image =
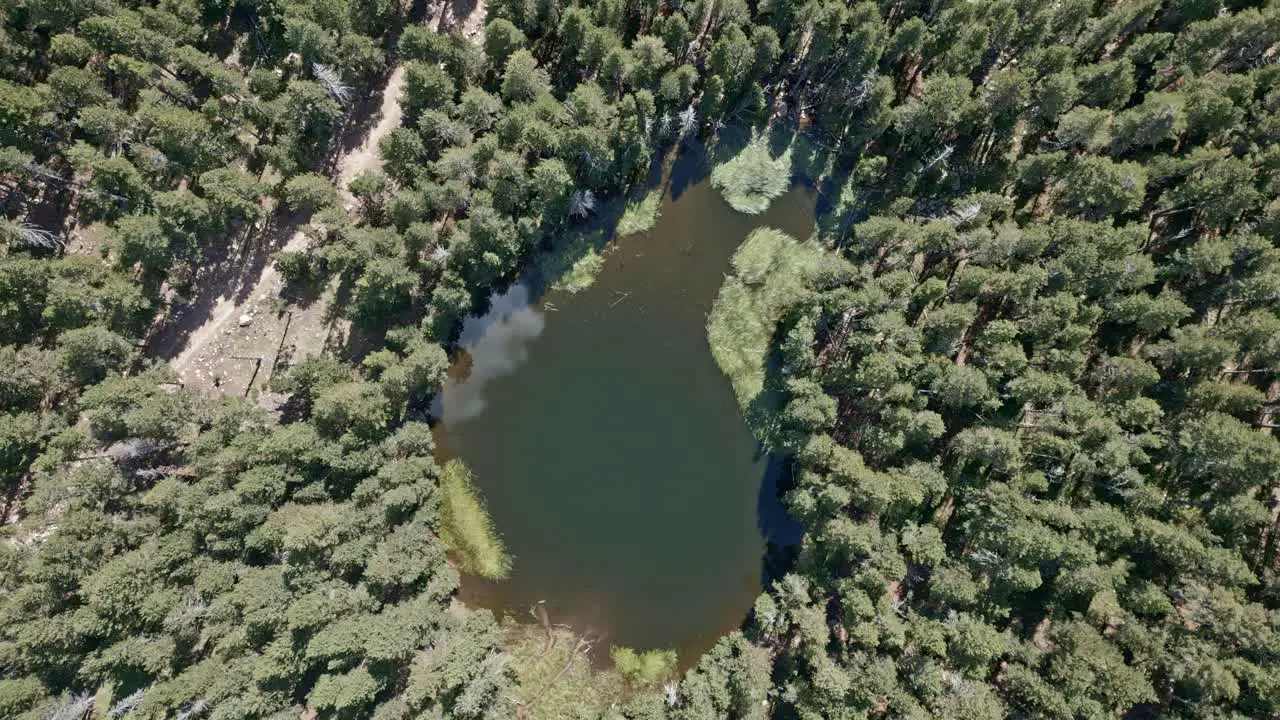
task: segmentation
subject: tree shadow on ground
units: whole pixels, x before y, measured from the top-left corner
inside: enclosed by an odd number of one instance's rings
[[[229,298],[238,306],[251,296],[272,253],[284,247],[301,224],[300,216],[281,211],[270,216],[261,228],[233,233],[232,237],[240,235],[240,240],[216,245],[206,251],[200,268],[191,280],[191,286],[196,289],[195,294],[187,300],[173,303],[163,315],[163,320],[154,327],[146,340],[147,356],[169,361],[181,354],[194,333],[209,320],[214,309],[222,299]]]
[[[360,148],[380,120],[384,96],[393,69],[389,64],[375,77],[369,80],[367,84],[369,91],[363,94],[344,117],[343,121],[335,131],[336,136],[329,144],[326,154],[316,171],[321,173],[335,180],[339,179],[341,161],[346,155]]]

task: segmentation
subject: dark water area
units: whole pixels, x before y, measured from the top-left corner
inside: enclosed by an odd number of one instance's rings
[[[787,462],[764,453],[741,418],[730,384],[714,363],[706,340],[705,321],[736,248],[753,228],[770,225],[804,239],[813,229],[814,196],[800,187],[775,201],[767,214],[751,218],[734,212],[706,182],[682,181],[678,166],[654,230],[614,241],[594,285],[575,295],[553,291],[539,298],[523,283],[494,299],[487,315],[467,320],[459,345],[465,350],[440,399],[438,432],[442,456],[462,458],[471,468],[496,525],[514,559],[512,577],[502,582],[465,578],[463,601],[528,620],[531,605],[544,600],[552,622],[595,636],[602,652],[612,645],[677,649],[683,667],[691,664],[723,634],[741,624],[762,587],[767,543],[786,545],[798,541],[799,528],[775,499]]]

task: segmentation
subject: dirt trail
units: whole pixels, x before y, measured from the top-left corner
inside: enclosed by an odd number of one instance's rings
[[[351,181],[364,171],[381,168],[381,160],[378,154],[378,144],[381,139],[400,126],[402,119],[402,109],[399,103],[405,80],[404,66],[397,66],[392,72],[384,89],[377,123],[369,133],[361,145],[343,157],[340,163],[338,177],[338,185],[349,210],[353,207],[354,201],[347,189]]]
[[[243,395],[268,377],[278,349],[287,347],[295,357],[317,354],[324,349],[331,323],[327,315],[328,293],[306,307],[287,308],[278,298],[284,282],[273,263],[266,261],[256,276],[248,279],[238,287],[230,287],[216,300],[204,321],[189,334],[185,345],[170,363],[186,386],[193,389]],[[338,162],[334,177],[348,211],[356,204],[346,186],[363,171],[379,168],[378,142],[401,124],[402,112],[398,101],[404,84],[404,71],[402,66],[393,69],[383,90],[376,123],[359,146],[344,154]],[[282,248],[289,251],[306,250],[310,241],[304,227],[296,230]]]

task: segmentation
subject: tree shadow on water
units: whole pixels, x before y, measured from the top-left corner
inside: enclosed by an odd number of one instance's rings
[[[712,168],[707,146],[698,140],[689,140],[682,144],[677,150],[669,172],[667,183],[671,198],[675,202],[688,189],[709,177]]]
[[[758,440],[756,460],[764,459],[765,469],[757,495],[757,528],[765,542],[765,550],[761,563],[761,584],[766,588],[791,569],[804,533],[804,526],[789,513],[782,500],[784,494],[795,486],[795,465],[791,453],[776,449],[784,446],[776,419],[787,399],[781,354],[775,349],[769,355],[765,363],[765,377],[762,391],[753,398],[746,412],[748,425]],[[776,349],[781,339],[776,332],[769,346]]]
[[[762,444],[758,452],[764,459],[765,469],[758,492],[756,505],[757,527],[765,543],[765,550],[761,563],[761,585],[766,588],[790,569],[802,538],[804,529],[800,522],[790,515],[782,501],[782,495],[794,486],[794,465],[789,455],[767,451]]]

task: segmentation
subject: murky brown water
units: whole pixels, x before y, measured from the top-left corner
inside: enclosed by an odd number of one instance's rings
[[[597,647],[676,648],[687,667],[722,634],[739,625],[760,591],[766,534],[780,532],[768,463],[741,417],[729,383],[712,361],[705,334],[705,320],[734,250],[752,229],[767,224],[803,238],[812,232],[814,200],[800,188],[777,200],[765,216],[749,217],[734,213],[705,181],[666,198],[657,226],[649,233],[615,240],[594,286],[576,295],[553,292],[535,300],[523,284],[496,299],[486,317],[468,320],[460,343],[471,355],[459,362],[471,374],[443,391],[440,430],[441,452],[466,460],[515,561],[510,579],[497,584],[470,577],[464,583],[464,600],[528,619],[532,603],[546,601],[551,620],[600,637]]]

